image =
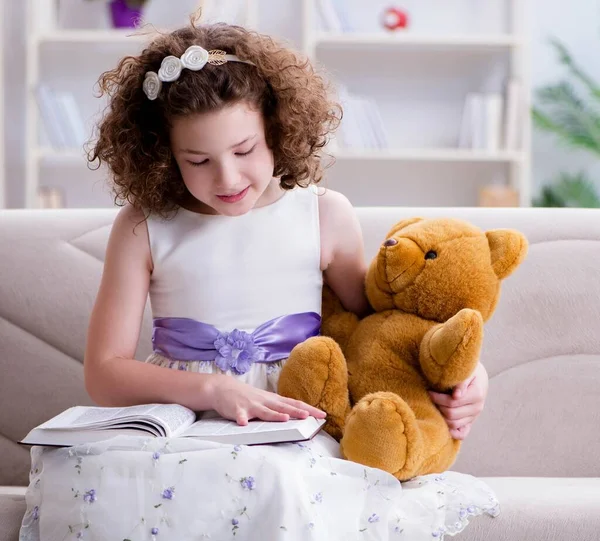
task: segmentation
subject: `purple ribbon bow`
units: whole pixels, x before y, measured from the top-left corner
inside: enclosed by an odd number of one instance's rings
[[[319,334],[321,321],[320,315],[312,311],[279,317],[262,324],[251,333],[235,329],[230,332],[220,332],[215,326],[187,318],[177,318],[171,317],[155,318],[152,339],[154,352],[173,359],[188,361],[214,361],[219,368],[224,371],[230,370],[236,374],[245,374],[254,362],[272,362],[287,358],[296,345],[311,337]]]

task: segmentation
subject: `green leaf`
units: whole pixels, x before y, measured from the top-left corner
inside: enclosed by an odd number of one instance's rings
[[[560,63],[566,67],[571,75],[581,82],[589,91],[593,97],[600,99],[600,85],[577,64],[564,44],[557,38],[551,38],[550,43],[554,48]]]
[[[568,79],[544,86],[538,89],[535,94],[536,104],[532,109],[532,121],[537,128],[554,134],[564,143],[571,147],[589,151],[600,156],[600,85],[577,64],[564,44],[556,38],[552,38],[550,42],[556,53],[561,64],[566,67]]]
[[[600,196],[597,190],[591,181],[587,178],[585,174],[580,172],[576,174],[565,173],[561,173],[556,181],[542,188],[540,195],[533,201],[533,205],[537,207],[568,207],[591,208],[600,208]]]

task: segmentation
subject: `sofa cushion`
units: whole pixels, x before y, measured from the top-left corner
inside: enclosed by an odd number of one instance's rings
[[[484,479],[496,493],[502,510],[497,518],[483,517],[474,520],[458,538],[462,541],[560,541],[597,541],[600,537],[600,478],[558,478],[493,477]]]
[[[0,487],[0,540],[5,541],[17,541],[21,522],[26,510],[25,492],[25,488],[13,487],[4,488]]]
[[[363,228],[367,257],[371,258],[391,225],[404,216],[450,216],[467,219],[483,228],[513,227],[526,234],[531,244],[529,256],[521,268],[503,284],[500,302],[492,320],[486,325],[482,360],[490,375],[490,391],[486,408],[471,432],[453,469],[479,476],[511,476],[600,477],[598,454],[599,392],[597,383],[600,372],[600,334],[597,330],[600,314],[600,209],[427,209],[382,207],[357,209]],[[102,271],[103,252],[116,211],[112,209],[0,211],[0,368],[0,396],[4,398],[0,414],[0,484],[26,484],[29,466],[29,450],[15,444],[28,430],[70,406],[89,403],[83,384],[82,361],[87,324]],[[150,350],[151,319],[147,310],[137,358],[144,359]]]

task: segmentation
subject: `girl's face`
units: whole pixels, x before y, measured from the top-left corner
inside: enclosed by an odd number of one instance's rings
[[[266,144],[262,114],[247,103],[240,102],[212,112],[172,119],[170,133],[172,150],[187,189],[195,200],[185,205],[195,212],[233,216],[245,214],[254,207],[267,205],[278,199],[282,194],[278,181],[273,178],[274,163],[273,154]]]

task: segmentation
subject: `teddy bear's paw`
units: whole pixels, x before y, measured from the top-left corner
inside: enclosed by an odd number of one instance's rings
[[[478,311],[470,309],[463,309],[443,324],[432,328],[425,336],[421,347],[420,360],[422,368],[429,381],[441,390],[449,389],[468,378],[475,368],[477,364],[483,336],[483,318]]]
[[[296,399],[323,410],[327,413],[327,423],[324,428],[330,435],[339,440],[342,435],[345,420],[350,410],[347,367],[345,358],[338,344],[331,338],[320,336],[309,339],[295,347],[292,351],[289,358],[284,366],[278,382],[278,391],[280,395]]]
[[[366,396],[357,403],[346,420],[344,435],[341,442],[341,451],[346,458],[355,462],[387,471],[402,480],[411,478],[422,460],[422,439],[414,413],[405,401],[394,393],[380,392]]]

